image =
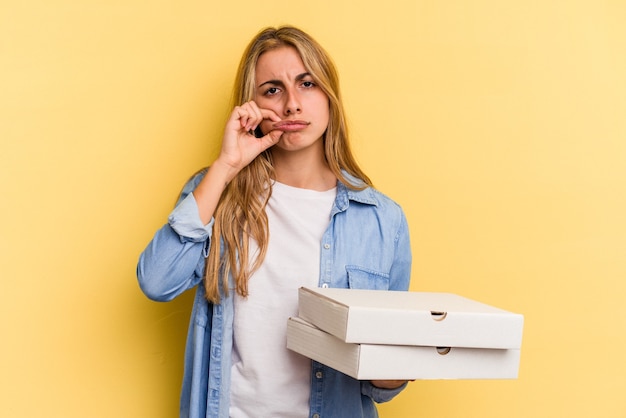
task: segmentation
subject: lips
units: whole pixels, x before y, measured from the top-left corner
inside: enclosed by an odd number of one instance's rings
[[[309,126],[310,122],[305,121],[301,120],[282,120],[284,121],[277,122],[273,124],[273,129],[287,132],[292,131],[297,131],[302,130]]]

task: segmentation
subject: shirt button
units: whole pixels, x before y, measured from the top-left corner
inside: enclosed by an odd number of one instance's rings
[[[312,418],[320,418],[320,414],[316,413],[314,414],[313,414]]]
[[[330,244],[327,243],[323,245],[324,249],[328,249],[326,250],[330,249]]]
[[[321,379],[323,377],[323,373],[321,371],[317,371],[315,375],[317,379]]]
[[[321,287],[324,288],[328,288],[329,287],[328,283],[323,283]]]

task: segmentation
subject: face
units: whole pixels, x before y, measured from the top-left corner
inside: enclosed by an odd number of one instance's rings
[[[283,120],[278,123],[266,120],[261,124],[261,129],[265,133],[275,129],[281,130],[283,133],[276,147],[290,151],[295,151],[315,146],[319,146],[323,148],[321,139],[329,124],[329,101],[327,96],[315,83],[312,77],[306,70],[297,50],[292,47],[281,47],[264,53],[258,59],[256,69],[256,86],[255,101],[259,107],[274,111]]]

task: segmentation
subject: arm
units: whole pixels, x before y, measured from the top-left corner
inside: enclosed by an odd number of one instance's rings
[[[168,223],[158,230],[149,244],[140,256],[137,268],[137,275],[141,289],[149,298],[158,301],[169,301],[195,285],[201,280],[204,266],[204,258],[208,252],[212,229],[212,220],[208,225],[204,225],[199,217],[197,204],[193,196],[192,191],[203,177],[205,172],[201,172],[187,183],[183,189],[178,203],[168,218]]]
[[[253,101],[240,106],[235,107],[227,123],[219,157],[207,171],[196,176],[185,186],[178,204],[168,219],[168,223],[159,230],[140,257],[137,270],[140,287],[149,298],[159,301],[169,301],[200,282],[203,276],[204,260],[208,254],[213,224],[213,215],[225,187],[239,172],[263,151],[278,141],[282,132],[274,130],[259,139],[250,133],[265,119],[281,120],[274,112],[259,108]]]
[[[390,281],[389,290],[400,291],[408,291],[411,277],[412,256],[410,239],[408,225],[406,218],[403,212],[401,210],[399,226],[396,234],[395,247],[394,254],[395,252],[394,260],[390,272]]]
[[[395,243],[395,258],[390,273],[390,286],[388,290],[407,291],[409,287],[412,257],[408,227],[405,215],[401,212],[400,222]],[[385,402],[390,400],[402,391],[407,385],[409,381],[403,380],[376,380],[362,382],[362,393],[368,395],[377,402]]]
[[[193,193],[198,204],[200,218],[206,225],[211,220],[222,193],[229,182],[246,166],[263,151],[278,142],[282,132],[277,130],[271,131],[261,138],[257,138],[251,133],[265,118],[274,121],[280,121],[279,117],[272,111],[260,108],[253,102],[248,102],[241,106],[235,107],[227,123],[220,154],[204,178]]]
[[[408,382],[403,380],[401,385],[392,389],[393,388],[381,388],[374,385],[369,381],[361,381],[361,392],[362,394],[370,397],[374,402],[378,403],[382,403],[387,402],[391,400],[396,396],[403,390],[404,390],[408,384]]]

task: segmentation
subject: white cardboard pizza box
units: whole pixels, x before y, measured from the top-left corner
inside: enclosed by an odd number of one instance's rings
[[[412,292],[329,288],[312,288],[304,287],[299,289],[299,317],[304,320],[348,343],[404,345],[480,348],[521,349],[521,344],[524,319],[523,315],[510,312],[451,293]]]
[[[371,380],[375,379],[388,380],[477,379],[515,379],[518,375],[520,356],[520,349],[496,349],[390,345],[361,344],[347,343],[299,318],[289,318],[287,330],[287,348],[359,380]]]

